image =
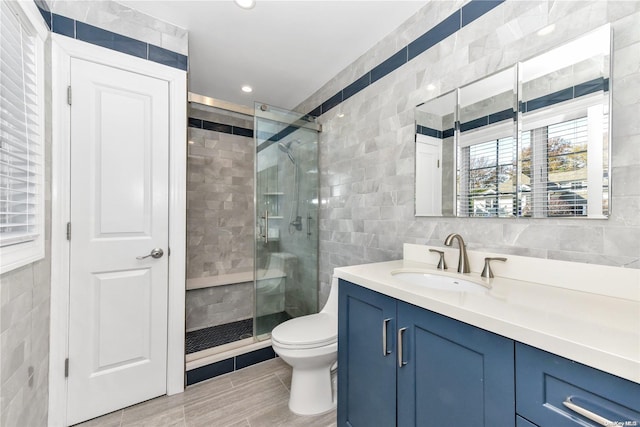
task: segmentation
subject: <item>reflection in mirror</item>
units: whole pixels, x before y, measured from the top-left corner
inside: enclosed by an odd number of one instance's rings
[[[520,92],[520,153],[519,168],[521,187],[519,215],[531,217],[573,217],[606,218],[609,210],[609,105],[610,29],[608,25],[576,40],[520,64],[519,78]]]
[[[516,181],[517,152],[515,139],[517,102],[516,67],[510,68],[463,87],[459,89],[458,110],[459,131],[457,141],[457,215],[467,217],[514,217],[516,213]]]
[[[415,200],[416,216],[454,216],[454,191],[455,175],[454,177],[455,152],[454,131],[456,100],[456,91],[448,93],[417,106],[415,113],[416,125],[416,157],[416,191]]]

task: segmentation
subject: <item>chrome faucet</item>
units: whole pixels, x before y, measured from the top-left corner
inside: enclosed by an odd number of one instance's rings
[[[463,238],[459,234],[453,233],[446,237],[444,244],[447,246],[452,246],[453,241],[455,238],[458,242],[459,250],[459,260],[457,270],[458,273],[470,273],[470,270],[466,248]]]

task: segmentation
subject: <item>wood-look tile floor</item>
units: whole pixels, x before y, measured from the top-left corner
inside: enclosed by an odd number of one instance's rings
[[[289,389],[291,378],[291,368],[278,357],[186,388],[184,393],[171,396],[164,396],[123,409],[78,425],[84,427],[115,427],[136,426],[159,427],[169,426],[182,427],[269,427],[282,426],[327,427],[336,426],[336,411],[317,416],[298,416],[290,412],[288,408]]]

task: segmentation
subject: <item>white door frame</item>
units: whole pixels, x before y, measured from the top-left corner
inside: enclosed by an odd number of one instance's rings
[[[49,391],[49,426],[66,426],[66,416],[67,400],[65,370],[68,346],[69,292],[69,242],[66,237],[66,225],[70,217],[70,109],[67,103],[67,88],[70,84],[70,58],[78,58],[158,78],[169,82],[169,106],[170,112],[169,127],[169,247],[171,251],[169,259],[167,386],[167,394],[172,395],[184,391],[185,354],[184,350],[185,320],[186,165],[187,105],[186,72],[56,34],[51,34],[52,46],[52,104],[51,108],[52,128],[51,202],[52,206],[51,231],[51,289]]]

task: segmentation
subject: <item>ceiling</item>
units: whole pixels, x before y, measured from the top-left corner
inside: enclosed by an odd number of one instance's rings
[[[118,0],[122,4],[189,30],[189,90],[195,93],[250,107],[256,101],[290,109],[298,105],[425,5],[428,0],[356,1],[327,0],[323,1],[306,0],[284,1],[257,0],[256,6],[249,10],[240,9],[232,0]],[[250,85],[254,91],[248,94],[241,91],[242,85]]]

